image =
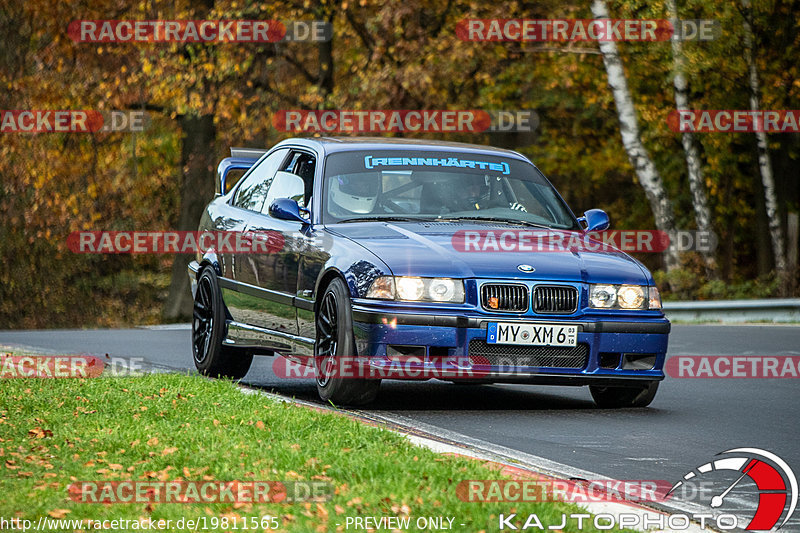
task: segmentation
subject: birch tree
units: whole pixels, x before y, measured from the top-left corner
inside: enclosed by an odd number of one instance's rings
[[[781,281],[782,286],[785,286],[787,270],[783,232],[781,224],[771,160],[769,156],[767,135],[763,129],[756,128],[756,133],[759,169],[765,197],[765,204],[769,230],[772,246],[776,271]],[[748,69],[748,77],[750,93],[750,110],[756,112],[760,110],[760,84],[754,56],[754,42],[751,21],[750,0],[741,0],[744,32],[745,58]]]
[[[681,138],[686,160],[688,179],[697,228],[701,232],[713,233],[713,227],[703,169],[697,142],[692,131],[684,131]],[[681,39],[678,34],[674,33],[671,39],[673,60],[673,80],[675,96],[676,110],[689,109],[688,84],[685,74],[685,61]],[[714,250],[703,251],[703,256],[707,276],[712,279],[717,279],[717,265]],[[672,20],[678,20],[677,0],[667,0],[668,18]]]
[[[623,145],[641,186],[644,190],[651,207],[657,229],[666,232],[670,237],[670,245],[665,252],[665,267],[670,271],[680,266],[680,255],[675,245],[675,232],[676,228],[674,210],[660,175],[648,152],[643,145],[633,102],[619,52],[615,42],[611,40],[600,40],[599,45],[608,79],[608,83],[612,90],[618,114]],[[605,0],[594,0],[591,7],[594,18],[599,19],[610,18]]]

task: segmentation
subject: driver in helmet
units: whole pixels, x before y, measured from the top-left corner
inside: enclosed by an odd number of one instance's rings
[[[329,197],[332,204],[332,210],[340,215],[355,214],[368,214],[372,212],[376,204],[380,186],[380,173],[359,173],[354,174],[334,176],[331,183]]]
[[[487,182],[487,176],[469,175],[462,177],[463,181],[459,182],[461,193],[456,195],[456,210],[461,211],[469,211],[485,209],[489,208],[491,194],[490,187]],[[507,204],[510,209],[526,212],[525,207],[517,202]]]

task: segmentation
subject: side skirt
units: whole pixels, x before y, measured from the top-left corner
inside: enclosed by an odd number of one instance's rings
[[[253,351],[258,355],[272,352],[309,354],[313,353],[314,340],[303,337],[280,332],[234,321],[227,321],[228,332],[222,343],[226,346],[248,349]]]

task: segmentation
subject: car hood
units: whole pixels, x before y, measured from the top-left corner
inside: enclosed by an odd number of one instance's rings
[[[574,282],[648,284],[649,278],[644,268],[627,254],[607,245],[590,250],[556,248],[557,251],[542,250],[530,252],[486,250],[466,252],[454,242],[453,237],[463,231],[500,232],[508,230],[534,230],[542,234],[543,230],[499,223],[425,222],[362,222],[331,225],[327,229],[359,244],[379,257],[398,276],[477,278],[496,278]],[[545,233],[559,239],[575,234],[583,238],[583,234],[572,232],[554,231]],[[531,265],[535,270],[529,273],[520,272],[518,265]]]

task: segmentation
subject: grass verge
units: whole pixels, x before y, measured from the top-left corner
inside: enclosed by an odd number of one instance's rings
[[[83,379],[5,379],[0,387],[0,517],[36,520],[40,517],[82,519],[176,520],[203,517],[229,517],[228,525],[215,530],[252,531],[240,522],[271,515],[278,519],[266,528],[281,531],[346,531],[347,517],[386,516],[411,517],[411,525],[420,517],[452,517],[452,531],[497,531],[499,514],[517,513],[518,528],[534,512],[544,525],[561,523],[561,514],[582,512],[578,506],[561,503],[465,503],[456,497],[456,487],[461,480],[499,478],[498,473],[473,460],[441,455],[413,445],[396,433],[371,427],[345,417],[278,402],[255,394],[242,394],[232,383],[176,374],[156,374],[139,377]],[[77,481],[120,481],[125,480],[259,480],[321,480],[332,484],[334,497],[325,503],[203,503],[183,504],[149,503],[97,504],[73,502],[68,496],[68,486]],[[575,521],[570,519],[563,531],[578,531]],[[581,532],[596,531],[585,522]]]

